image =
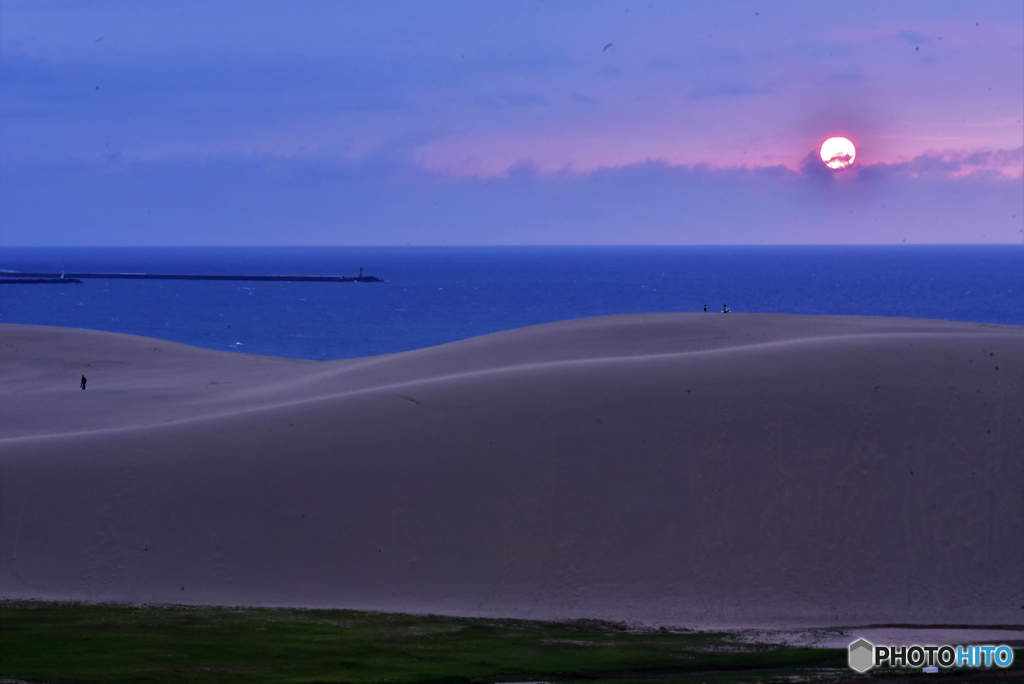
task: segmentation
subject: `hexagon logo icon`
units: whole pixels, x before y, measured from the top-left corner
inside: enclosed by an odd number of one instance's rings
[[[849,645],[848,663],[851,668],[860,673],[865,672],[873,666],[874,654],[873,655],[874,648],[873,644],[862,638]]]

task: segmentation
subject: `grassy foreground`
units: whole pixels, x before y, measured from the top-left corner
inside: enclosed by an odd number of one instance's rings
[[[0,679],[57,684],[71,682],[414,682],[613,681],[716,684],[734,682],[850,679],[845,651],[742,644],[728,633],[649,631],[628,630],[624,625],[588,621],[555,623],[514,620],[471,619],[329,610],[148,606],[0,601]]]
[[[725,634],[682,632],[629,632],[623,625],[589,622],[560,623],[454,618],[325,610],[100,605],[29,602],[0,603],[0,638],[3,644],[0,677],[35,682],[451,682],[637,678],[643,675],[702,673],[700,681],[736,680],[735,674],[778,668],[797,670],[845,666],[845,652],[739,645]]]

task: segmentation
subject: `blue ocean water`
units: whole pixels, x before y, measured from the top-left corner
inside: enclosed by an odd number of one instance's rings
[[[733,311],[918,317],[1024,325],[1024,246],[924,246],[816,247],[713,247],[347,248],[0,248],[0,269],[27,271],[146,272],[233,274],[352,275],[361,267],[386,281],[381,283],[89,280],[79,285],[0,285],[0,322],[79,327],[161,338],[214,349],[309,359],[358,357],[420,348],[520,326],[594,315],[645,312],[720,310],[724,303]]]

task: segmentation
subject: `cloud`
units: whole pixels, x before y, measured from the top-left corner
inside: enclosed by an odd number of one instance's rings
[[[510,93],[493,93],[481,96],[476,100],[482,107],[494,109],[509,109],[536,106],[544,106],[548,105],[548,99],[540,94],[508,92]]]
[[[681,46],[673,45],[672,52],[660,51],[649,58],[646,63],[646,68],[652,71],[691,71],[728,70],[744,67],[750,63],[750,57],[743,51],[735,48],[722,46]]]
[[[0,212],[5,216],[4,245],[188,245],[615,244],[799,244],[1018,241],[1024,215],[1020,208],[1021,179],[961,174],[965,163],[940,155],[924,155],[905,163],[872,165],[837,174],[827,171],[812,151],[797,171],[782,166],[749,168],[676,165],[657,160],[584,172],[541,172],[526,159],[501,176],[468,178],[427,171],[399,155],[377,154],[350,163],[314,156],[235,155],[105,163],[6,164],[0,167]]]
[[[962,169],[962,163],[958,160],[946,158],[939,155],[925,154],[914,158],[908,163],[890,166],[906,172],[915,177],[926,176],[949,177]]]
[[[1020,180],[1024,171],[1024,146],[1009,150],[980,150],[972,152],[932,152],[920,155],[906,162],[888,163],[880,163],[858,169],[858,177],[868,180],[886,179],[897,177],[954,179],[968,175],[983,173],[989,176]]]
[[[43,58],[5,51],[0,56],[0,85],[5,92],[0,111],[5,117],[38,115],[75,117],[99,113],[144,115],[158,119],[199,111],[209,116],[217,113],[235,118],[249,118],[258,113],[336,111],[377,111],[416,108],[414,93],[429,90],[440,92],[454,89],[468,79],[546,68],[553,59],[540,52],[479,53],[468,59],[455,55],[367,57],[356,53],[312,57],[294,53],[264,54],[144,56],[129,60],[114,60],[101,57]],[[480,96],[487,106],[519,106],[544,103],[543,96],[510,91]]]
[[[572,93],[571,98],[572,102],[577,104],[592,105],[597,105],[601,103],[600,101],[594,98],[584,95],[577,93]]]
[[[820,155],[817,151],[812,150],[800,161],[799,168],[801,175],[810,180],[818,182],[832,182],[835,176],[834,172],[826,167],[822,162]]]
[[[354,110],[387,110],[409,106],[404,94],[417,83],[430,83],[436,86],[453,85],[461,76],[456,65],[436,63],[385,64],[345,60],[312,61],[295,56],[231,58],[214,59],[207,57],[153,58],[113,63],[101,60],[55,60],[30,58],[5,53],[0,60],[0,80],[5,90],[3,116],[34,116],[44,113],[50,117],[75,117],[100,114],[143,115],[150,119],[171,118],[181,114],[195,112],[228,114],[232,118],[249,118],[255,110],[262,113],[330,108]]]
[[[854,54],[854,49],[850,44],[843,42],[818,42],[802,41],[797,43],[792,47],[792,51],[795,56],[801,59],[818,59],[840,57],[847,57]]]
[[[998,168],[1015,167],[1020,167],[1024,166],[1024,145],[1011,150],[999,150],[993,151],[990,159],[990,163]]]
[[[835,72],[828,75],[827,80],[831,82],[843,85],[861,81],[864,79],[864,74],[859,70],[853,69],[849,69],[839,72]]]
[[[992,158],[992,151],[988,150],[973,153],[964,158],[963,163],[972,166],[985,166]]]
[[[689,98],[693,100],[698,100],[710,98],[715,98],[732,97],[753,95],[762,92],[750,84],[742,82],[720,82],[699,85],[690,90],[689,94]]]
[[[899,31],[897,35],[902,41],[912,46],[919,46],[928,43],[929,41],[928,37],[923,34],[916,31],[908,30]]]

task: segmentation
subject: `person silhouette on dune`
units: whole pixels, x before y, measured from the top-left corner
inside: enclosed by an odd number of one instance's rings
[[[82,390],[85,390],[87,381],[86,377],[82,374],[80,385]]]

